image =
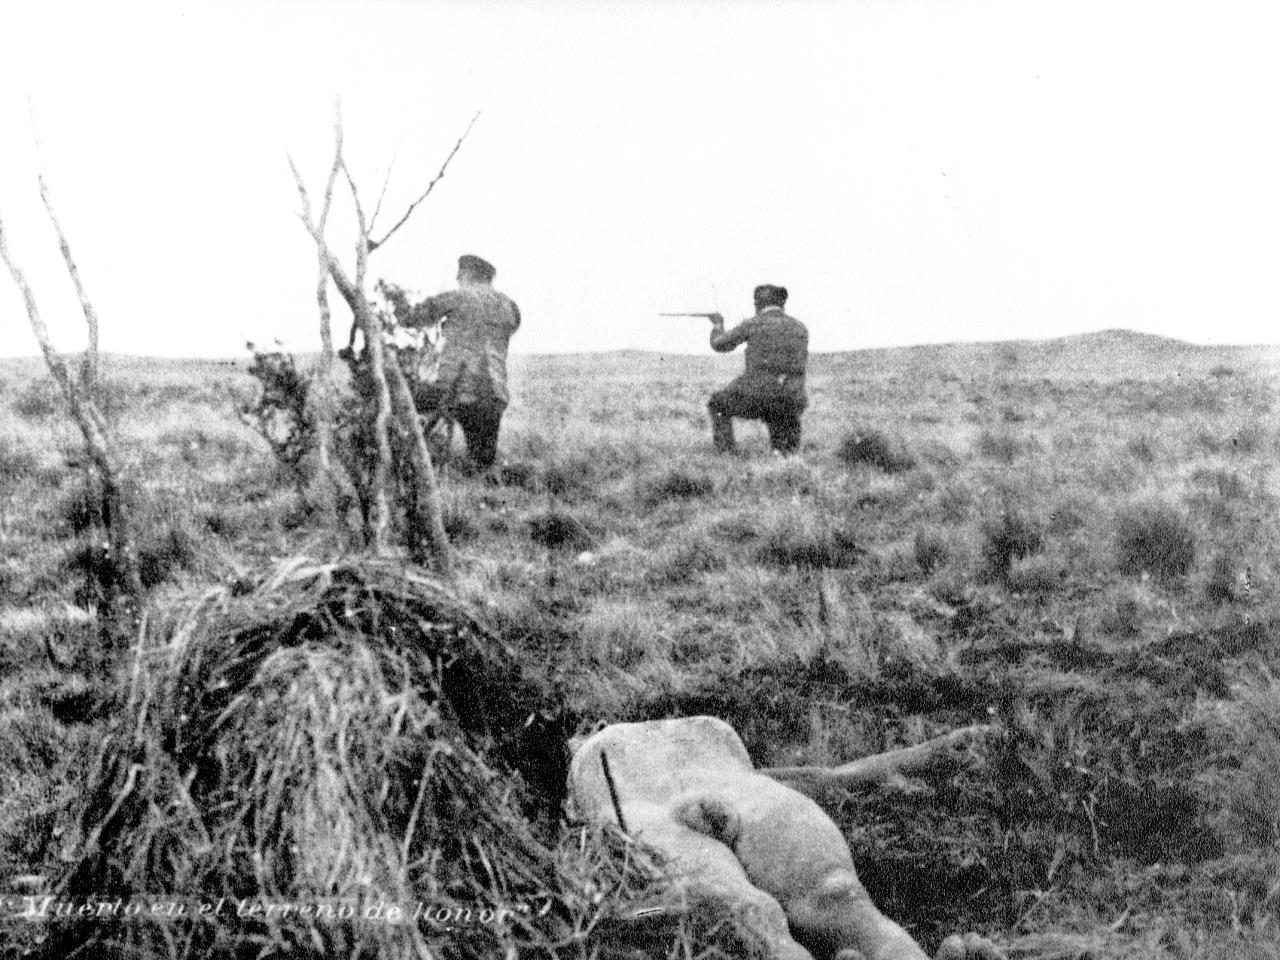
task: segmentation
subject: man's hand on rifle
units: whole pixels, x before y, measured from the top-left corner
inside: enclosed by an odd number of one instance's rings
[[[723,315],[717,312],[712,312],[704,315],[710,320],[713,326],[722,327],[725,321]]]

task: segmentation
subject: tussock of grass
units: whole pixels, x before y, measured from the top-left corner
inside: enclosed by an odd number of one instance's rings
[[[177,571],[193,568],[199,556],[199,544],[194,534],[182,523],[176,523],[146,536],[137,550],[138,571],[144,587],[150,589],[171,579]]]
[[[1185,518],[1173,508],[1164,503],[1148,503],[1127,509],[1117,516],[1114,546],[1117,566],[1121,573],[1133,575],[1148,573],[1163,580],[1185,575],[1194,564],[1196,551],[1195,536]]]
[[[925,575],[929,575],[949,561],[952,555],[952,547],[947,538],[938,531],[921,528],[917,530],[913,539],[913,554],[917,564]]]
[[[1153,463],[1161,453],[1161,446],[1159,440],[1147,433],[1143,433],[1129,439],[1125,445],[1125,450],[1135,459],[1145,463]]]
[[[514,913],[505,925],[469,924],[450,931],[423,925],[250,918],[68,923],[53,928],[41,956],[62,956],[74,948],[168,956],[166,944],[176,935],[201,956],[231,959],[250,940],[290,957],[416,955],[428,950],[444,958],[484,958],[571,942],[603,955],[638,938],[663,944],[659,952],[717,945],[752,955],[750,937],[691,914],[651,855],[607,827],[577,829],[564,841],[531,825],[520,806],[525,788],[563,790],[564,744],[547,728],[529,730],[525,718],[538,715],[543,696],[523,679],[514,655],[434,582],[393,562],[314,564],[298,558],[260,580],[212,594],[173,621],[154,667],[136,672],[130,703],[90,779],[82,830],[92,838],[62,884],[64,896],[111,896],[146,890],[176,890],[211,901],[223,896],[347,902],[359,909],[376,902],[468,910],[551,903],[550,911]],[[637,922],[629,908],[641,902],[659,907],[654,918]]]
[[[535,464],[523,461],[515,461],[513,462],[504,462],[499,469],[499,476],[502,483],[507,486],[517,487],[523,489],[532,489],[536,487],[538,474]]]
[[[677,543],[667,554],[665,562],[661,565],[656,573],[657,581],[664,583],[686,582],[696,579],[699,575],[722,570],[727,566],[726,551],[705,536],[693,536],[683,542]]]
[[[668,471],[660,477],[643,486],[640,496],[641,502],[651,508],[669,500],[686,500],[706,497],[714,491],[714,481],[706,474],[692,472],[682,468],[676,468]]]
[[[533,542],[549,549],[583,551],[590,549],[595,544],[595,539],[584,523],[572,514],[561,510],[552,509],[531,517],[528,522],[529,536]]]
[[[1206,466],[1198,468],[1191,473],[1190,479],[1193,484],[1204,487],[1225,499],[1246,499],[1248,495],[1247,487],[1244,479],[1237,470]]]
[[[950,480],[937,496],[936,506],[942,520],[948,523],[959,523],[968,519],[976,503],[976,496],[968,483],[957,480]]]
[[[665,654],[669,641],[665,640],[661,626],[646,606],[631,600],[599,600],[593,604],[581,622],[579,643],[584,654],[594,663],[626,670],[634,667],[650,653],[659,658]]]
[[[1210,562],[1206,576],[1204,587],[1204,596],[1211,603],[1221,605],[1235,602],[1238,598],[1238,581],[1237,562],[1231,554],[1223,551],[1216,554]]]
[[[0,438],[0,485],[12,486],[36,474],[40,468],[40,461],[31,451],[13,445]]]
[[[18,392],[10,402],[11,409],[20,417],[27,420],[41,420],[63,412],[65,408],[65,402],[51,379],[42,378],[31,381]]]
[[[542,471],[541,486],[546,492],[556,497],[568,499],[590,493],[598,481],[594,462],[584,456],[559,459],[549,464]]]
[[[888,473],[906,472],[916,465],[916,459],[900,440],[873,429],[861,429],[847,434],[838,448],[837,456],[846,465],[868,464]]]
[[[1048,531],[1056,536],[1064,536],[1072,534],[1086,526],[1089,518],[1096,515],[1101,506],[1095,501],[1078,493],[1065,495],[1053,505],[1048,517]]]
[[[1129,640],[1140,635],[1145,615],[1144,608],[1133,595],[1121,595],[1102,611],[1099,621],[1099,628],[1104,634],[1118,639]]]
[[[1280,768],[1280,688],[1273,683],[1268,685],[1254,684],[1243,695],[1241,715],[1232,727],[1239,732],[1239,767],[1229,775],[1224,793],[1223,806],[1231,822],[1231,834],[1242,849],[1275,849],[1280,843],[1280,779],[1275,774]],[[1280,890],[1272,889],[1272,897],[1280,907]]]
[[[473,542],[479,537],[481,529],[475,515],[474,505],[461,501],[455,497],[447,497],[442,509],[442,524],[450,542],[456,546],[463,545]]]
[[[983,457],[1007,464],[1011,464],[1026,454],[1036,451],[1039,445],[1033,436],[1024,435],[1009,429],[999,429],[995,430],[983,430],[979,435],[977,442],[978,451]]]
[[[1039,525],[1015,508],[1009,507],[996,516],[985,521],[982,525],[982,551],[988,575],[994,579],[1007,579],[1014,561],[1030,556],[1040,550],[1043,538]]]
[[[850,567],[858,563],[866,554],[851,530],[841,523],[824,522],[809,515],[785,513],[774,519],[756,553],[759,562],[773,566],[817,569]]]
[[[1065,581],[1066,572],[1061,562],[1054,558],[1042,556],[1035,556],[1013,562],[1005,578],[1006,585],[1011,592],[1024,595],[1041,596],[1053,593],[1061,588]]]

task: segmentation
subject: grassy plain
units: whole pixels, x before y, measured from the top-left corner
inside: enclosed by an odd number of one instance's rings
[[[737,371],[741,359],[630,354],[516,358],[502,444],[505,483],[494,486],[448,461],[442,467],[447,526],[462,557],[461,589],[584,723],[709,711],[738,727],[757,764],[834,763],[920,740],[971,722],[997,721],[1006,733],[985,766],[927,799],[850,796],[830,800],[874,898],[930,947],[953,929],[981,929],[1023,957],[1273,958],[1280,946],[1280,606],[1274,586],[1280,573],[1280,438],[1275,411],[1280,352],[1258,348],[1202,348],[1118,331],[1048,342],[937,346],[814,356],[801,457],[770,457],[762,425],[739,423],[741,457],[711,453],[704,399]],[[56,875],[81,783],[122,682],[94,646],[93,596],[81,572],[97,548],[78,439],[35,360],[0,362],[0,873]],[[242,365],[109,358],[106,397],[140,507],[140,559],[154,606],[171,606],[271,558],[341,549],[236,411],[255,391]]]

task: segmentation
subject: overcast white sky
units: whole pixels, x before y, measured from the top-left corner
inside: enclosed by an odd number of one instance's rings
[[[245,340],[315,349],[314,246],[295,218],[299,203],[285,157],[291,153],[316,191],[328,169],[332,104],[341,95],[349,158],[369,207],[393,164],[380,222],[388,226],[430,179],[476,110],[483,113],[445,178],[407,226],[373,258],[370,272],[424,293],[452,286],[458,253],[477,252],[498,265],[497,285],[519,301],[526,322],[512,349],[533,352],[640,348],[682,352],[706,349],[702,322],[658,319],[658,310],[720,310],[733,319],[750,313],[750,289],[759,282],[784,283],[817,351],[937,341],[1039,337],[1121,326],[1204,342],[1280,342],[1280,123],[1280,11],[1273,2],[984,2],[300,2],[5,5],[0,50],[0,216],[61,346],[78,349],[84,327],[39,203],[26,95],[34,102],[49,187],[102,320],[105,349],[157,355],[242,355]],[[0,271],[0,355],[35,351],[17,290]],[[328,236],[351,263],[351,221],[336,219]]]

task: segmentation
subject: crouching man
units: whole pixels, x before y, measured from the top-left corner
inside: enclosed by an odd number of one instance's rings
[[[421,413],[437,412],[459,423],[465,436],[469,458],[481,470],[491,468],[496,461],[499,429],[509,399],[506,366],[509,339],[520,326],[521,318],[517,304],[492,286],[496,271],[492,264],[475,255],[463,255],[458,260],[457,289],[432,296],[415,308],[406,325],[413,327],[429,327],[442,322],[442,342],[435,381],[419,384],[414,401]]]
[[[718,452],[730,453],[736,450],[732,418],[758,419],[766,422],[773,450],[785,455],[798,452],[801,438],[801,415],[806,407],[805,376],[808,348],[808,331],[804,324],[783,312],[788,295],[784,287],[765,284],[755,288],[753,296],[756,314],[730,330],[725,331],[723,315],[711,313],[710,345],[716,352],[728,352],[746,343],[744,373],[724,388],[712,394],[708,406],[712,422],[713,442]]]

